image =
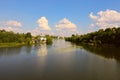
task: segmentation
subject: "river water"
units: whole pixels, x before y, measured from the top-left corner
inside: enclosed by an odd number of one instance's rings
[[[115,58],[114,56],[110,57],[107,57],[103,55],[99,54],[98,55],[96,50],[88,50],[88,48],[86,49],[81,46],[78,46],[73,44],[69,42],[65,42],[64,40],[54,40],[53,44],[51,45],[45,45],[45,44],[33,46],[27,46],[11,48],[0,48],[0,80],[120,80],[120,61]],[[116,51],[120,54],[120,50]],[[103,52],[97,51],[101,53]],[[110,52],[112,51],[111,49]],[[113,51],[114,52],[115,54],[115,51]],[[111,53],[106,53],[109,54]]]

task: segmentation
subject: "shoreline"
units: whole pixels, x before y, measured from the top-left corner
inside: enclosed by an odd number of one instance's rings
[[[17,47],[27,45],[24,43],[18,43],[12,42],[14,43],[0,43],[0,48],[4,48],[13,47]]]

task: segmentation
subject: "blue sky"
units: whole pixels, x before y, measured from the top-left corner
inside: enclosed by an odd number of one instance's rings
[[[76,25],[78,31],[76,32],[85,33],[89,32],[89,26],[94,23],[93,18],[90,18],[90,13],[93,12],[93,16],[97,16],[98,15],[97,13],[101,11],[105,12],[105,11],[110,10],[117,11],[119,14],[120,10],[120,1],[118,0],[0,0],[0,24],[1,30],[5,25],[2,24],[4,23],[11,20],[12,21],[20,22],[21,24],[21,26],[24,32],[27,31],[31,31],[38,27],[40,27],[39,23],[36,22],[40,19],[42,18],[40,17],[45,17],[45,19],[47,19],[49,27],[51,28],[51,32],[53,32],[55,34],[56,26],[58,24],[60,24],[60,20],[62,23],[62,21],[64,18],[71,22],[72,23]],[[96,26],[93,30],[92,28],[93,31],[96,30]],[[13,28],[12,25],[9,27]],[[62,27],[62,29],[61,32],[63,29]],[[107,11],[109,12],[111,11]],[[63,26],[65,26],[64,24]],[[66,27],[65,29],[67,29]],[[39,30],[41,30],[40,28]],[[47,32],[46,30],[45,32]],[[49,30],[48,32],[50,32]]]

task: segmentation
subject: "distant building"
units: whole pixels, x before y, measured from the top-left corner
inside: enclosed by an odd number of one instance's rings
[[[46,43],[47,39],[45,36],[37,36],[36,38],[35,36],[32,40],[33,43],[36,44]]]
[[[45,36],[40,36],[40,41],[41,43],[45,43],[46,41],[47,40]]]

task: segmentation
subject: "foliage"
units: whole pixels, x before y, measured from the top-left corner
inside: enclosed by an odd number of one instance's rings
[[[15,33],[11,31],[0,30],[0,43],[19,43],[24,44],[22,43],[27,44],[31,44],[32,42],[32,36],[30,32],[29,34],[29,32],[25,34],[23,33],[19,34],[21,33]]]
[[[66,39],[65,37],[66,41],[70,41],[76,43],[85,43],[93,45],[101,46],[104,45],[111,45],[120,46],[119,43],[120,45],[120,28],[108,28],[104,30],[102,29],[101,29],[95,32],[87,33],[89,34],[79,35],[73,35],[70,37],[66,37]]]
[[[47,44],[52,44],[53,43],[52,40],[52,36],[48,35],[45,36],[47,40],[46,43]]]

